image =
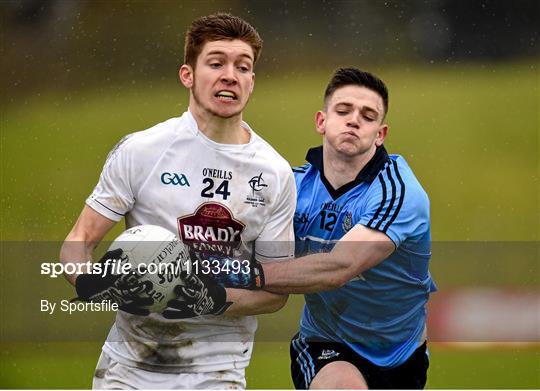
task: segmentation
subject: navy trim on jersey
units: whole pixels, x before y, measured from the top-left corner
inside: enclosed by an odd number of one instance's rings
[[[401,190],[399,201],[395,211],[393,215],[386,226],[383,228],[383,232],[386,232],[389,226],[393,223],[397,216],[403,204],[403,203],[405,196],[405,185],[402,179],[398,169],[397,163],[394,161],[392,161],[396,175],[397,178],[400,184]]]
[[[390,166],[391,165],[387,165],[386,167],[386,171],[391,187],[391,197],[389,205],[386,209],[384,214],[380,221],[376,224],[374,228],[377,230],[382,230],[380,229],[381,225],[388,217],[393,208],[396,198],[396,185],[391,173]]]
[[[259,253],[260,252],[254,252],[254,255],[258,255],[265,258],[272,259],[287,259],[291,257],[287,255],[281,256],[271,256]]]
[[[396,161],[390,161],[384,170],[378,176],[382,189],[382,200],[374,215],[366,225],[369,228],[375,229],[385,233],[396,218],[403,204],[405,193],[405,184],[402,179]],[[388,191],[386,184],[388,180],[390,183],[390,203],[386,206]],[[399,191],[399,198],[398,203],[394,211],[392,211],[397,197]],[[384,213],[378,222],[375,224],[379,217],[384,208]],[[394,179],[392,172],[393,171],[398,183]],[[384,178],[384,172],[386,172],[387,179]]]
[[[363,182],[371,183],[377,176],[379,172],[383,169],[385,164],[390,160],[387,151],[382,144],[379,148],[378,146],[374,155],[358,174],[354,180],[344,185],[337,189],[333,188],[324,175],[323,154],[323,147],[321,146],[309,149],[306,156],[307,161],[320,172],[321,181],[324,185],[328,192],[334,200],[338,198],[359,184]],[[304,173],[301,171],[292,170],[296,172]]]
[[[378,178],[381,184],[382,190],[382,199],[380,204],[374,215],[370,220],[367,225],[367,227],[372,228],[372,226],[373,222],[377,219],[384,206],[386,202],[387,193],[386,186],[384,179],[382,178],[382,174],[378,174]]]
[[[91,199],[96,202],[108,210],[120,216],[124,216],[124,214],[122,214],[108,207],[94,198]]]

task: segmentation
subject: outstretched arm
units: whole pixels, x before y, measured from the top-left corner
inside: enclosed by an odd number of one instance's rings
[[[263,265],[265,280],[264,290],[276,293],[311,293],[339,288],[356,276],[366,270],[375,266],[389,256],[395,249],[394,243],[383,233],[366,227],[362,225],[357,225],[342,238],[330,253],[323,253],[313,254],[292,260],[278,263]]]
[[[232,302],[231,306],[224,312],[225,315],[236,316],[259,315],[257,314],[272,313],[278,311],[286,304],[289,295],[278,294],[262,290],[257,290],[259,291],[240,289],[226,288],[227,301]]]
[[[179,292],[180,300],[172,300],[169,304],[172,308],[165,312],[164,316],[170,318],[185,318],[208,314],[251,315],[277,311],[285,304],[288,293],[309,293],[339,288],[359,274],[386,259],[395,249],[394,243],[384,234],[358,224],[339,241],[331,252],[310,255],[292,260],[275,263],[260,264],[256,266],[263,269],[265,282],[264,291],[224,288],[213,283],[201,282]]]

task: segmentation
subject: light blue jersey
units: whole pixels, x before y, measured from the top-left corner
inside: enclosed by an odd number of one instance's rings
[[[395,367],[405,362],[425,339],[426,304],[430,293],[436,290],[428,269],[428,263],[431,255],[430,238],[429,199],[404,158],[398,155],[388,155],[384,147],[379,147],[371,160],[358,175],[355,181],[334,190],[324,177],[322,159],[322,147],[310,149],[307,156],[308,164],[294,169],[297,188],[297,207],[295,215],[296,257],[315,252],[328,251],[348,231],[358,224],[383,232],[395,243],[396,249],[388,258],[338,289],[312,294],[306,294],[300,332],[303,337],[344,343],[359,354],[377,365],[385,367]]]

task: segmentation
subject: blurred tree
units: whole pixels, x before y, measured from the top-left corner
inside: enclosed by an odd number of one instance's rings
[[[182,61],[184,31],[192,19],[198,16],[220,11],[230,12],[245,18],[257,27],[266,44],[260,66],[265,73],[313,69],[350,63],[373,64],[390,64],[419,61],[452,62],[499,60],[539,55],[538,31],[540,3],[536,0],[505,1],[501,0],[481,0],[461,1],[439,0],[380,1],[374,0],[344,1],[246,1],[126,1],[104,2],[45,0],[1,1],[0,8],[3,41],[1,82],[11,97],[45,88],[83,88],[97,84],[170,77]]]

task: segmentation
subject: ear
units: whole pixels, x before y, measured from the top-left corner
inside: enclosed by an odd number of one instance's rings
[[[316,132],[321,135],[325,135],[325,126],[326,116],[324,112],[322,111],[317,111],[315,120],[316,126]]]
[[[382,124],[378,131],[377,136],[375,140],[375,145],[378,147],[382,145],[385,139],[388,132],[388,125],[386,124]]]
[[[191,66],[187,64],[184,64],[180,67],[179,72],[179,76],[180,80],[185,87],[189,89],[192,88],[193,84],[193,74],[194,72]]]
[[[255,83],[255,73],[252,73],[252,77],[250,89],[250,95],[253,92]]]

